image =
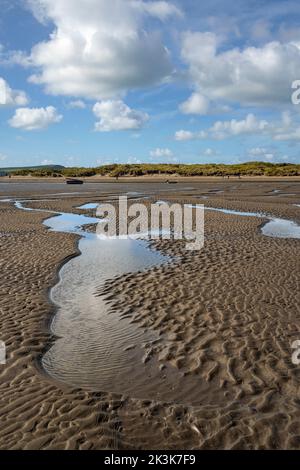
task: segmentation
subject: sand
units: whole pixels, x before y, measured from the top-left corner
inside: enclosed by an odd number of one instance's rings
[[[204,249],[198,252],[188,252],[181,241],[155,243],[156,247],[179,258],[176,263],[110,280],[100,291],[109,297],[112,309],[130,317],[135,324],[158,334],[160,340],[144,348],[151,360],[168,371],[174,370],[187,380],[201,379],[205,387],[199,389],[199,403],[191,406],[189,396],[176,404],[172,392],[169,400],[161,401],[137,398],[125,394],[75,389],[51,379],[40,367],[40,358],[54,340],[49,331],[49,322],[56,311],[49,301],[48,291],[56,283],[59,267],[77,253],[78,236],[50,232],[41,224],[48,214],[18,211],[12,204],[2,202],[0,206],[1,293],[0,308],[1,327],[0,339],[6,342],[8,353],[7,365],[0,367],[0,449],[300,449],[300,406],[299,389],[300,367],[292,363],[292,341],[300,339],[299,254],[300,240],[264,237],[260,231],[261,219],[235,216],[214,212],[206,212],[206,241]],[[82,213],[76,206],[128,191],[149,191],[160,199],[188,202],[205,202],[206,206],[252,211],[261,211],[300,222],[300,209],[295,206],[300,200],[299,182],[289,181],[234,181],[180,183],[176,189],[153,183],[140,185],[118,183],[101,185],[101,194],[94,186],[84,185],[79,190],[90,194],[54,196],[55,200],[30,203],[31,206]],[[39,184],[28,183],[0,188],[1,196],[22,195],[45,199],[45,194],[65,191],[64,185]],[[198,198],[204,195],[209,197],[203,201]]]

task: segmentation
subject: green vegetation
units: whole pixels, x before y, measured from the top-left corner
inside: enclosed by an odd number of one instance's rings
[[[41,165],[43,166],[22,167],[18,167],[0,168],[0,175],[3,176],[11,175],[18,176],[28,176],[30,175],[38,177],[45,177],[62,176],[62,171],[64,167],[60,165]]]
[[[218,164],[192,164],[188,165],[180,164],[116,164],[108,165],[92,168],[66,168],[59,166],[36,167],[1,169],[0,172],[6,172],[12,175],[23,176],[50,177],[87,177],[97,175],[115,177],[129,176],[133,177],[138,176],[143,176],[160,175],[165,176],[169,175],[182,176],[280,176],[300,176],[300,164],[280,163],[250,162],[232,165]]]

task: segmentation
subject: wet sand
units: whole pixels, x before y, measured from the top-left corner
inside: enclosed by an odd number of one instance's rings
[[[6,342],[8,353],[7,364],[0,366],[0,449],[7,449],[160,449],[260,449],[300,449],[300,407],[299,390],[300,368],[292,363],[292,342],[300,337],[299,254],[300,240],[265,237],[261,231],[262,219],[209,211],[205,213],[206,233],[204,250],[188,253],[183,242],[156,241],[155,246],[178,261],[149,269],[143,272],[118,276],[100,286],[97,295],[103,294],[109,303],[112,316],[126,316],[138,328],[155,337],[157,341],[145,343],[140,366],[151,369],[154,389],[159,377],[179,377],[186,385],[185,395],[176,400],[176,393],[163,394],[163,400],[143,395],[143,388],[136,381],[136,390],[130,392],[119,383],[120,390],[78,388],[49,376],[42,368],[42,359],[56,339],[48,329],[56,310],[49,300],[49,290],[57,283],[60,266],[78,253],[78,235],[49,232],[41,222],[50,214],[17,210],[11,202],[1,202],[0,207],[1,292],[1,326],[0,339]],[[78,205],[114,198],[118,194],[131,193],[131,197],[138,198],[145,194],[151,198],[182,202],[203,203],[207,206],[234,210],[266,213],[300,223],[300,183],[287,180],[250,182],[236,180],[219,182],[181,182],[174,187],[159,183],[124,183],[86,184],[79,188],[49,183],[0,184],[0,200],[10,197],[38,199],[29,206],[59,211],[85,213]],[[195,379],[199,384],[199,393],[195,404]],[[93,208],[87,214],[94,215]]]

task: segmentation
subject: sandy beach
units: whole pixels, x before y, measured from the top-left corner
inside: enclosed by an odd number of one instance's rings
[[[13,200],[31,199],[24,206],[52,211],[95,216],[95,210],[78,209],[82,204],[102,202],[126,194],[134,200],[149,197],[148,203],[157,200],[202,204],[209,208],[222,208],[235,211],[256,212],[300,223],[300,186],[297,178],[194,179],[190,178],[171,186],[160,180],[135,181],[127,180],[98,182],[91,179],[83,185],[70,187],[52,180],[6,180],[0,183],[0,241],[1,259],[0,338],[7,346],[7,363],[0,366],[0,449],[300,449],[300,401],[299,394],[300,366],[292,363],[292,341],[300,340],[299,239],[265,236],[261,230],[267,219],[205,210],[205,247],[199,251],[186,251],[184,241],[158,241],[154,245],[157,251],[173,258],[170,262],[106,279],[94,293],[93,302],[106,302],[114,325],[124,320],[150,338],[120,356],[135,361],[126,384],[121,373],[111,388],[107,379],[103,388],[87,383],[82,387],[75,381],[52,376],[44,369],[42,359],[58,340],[50,327],[57,311],[48,294],[58,281],[61,268],[80,255],[78,245],[80,237],[75,233],[49,231],[42,222],[52,215],[42,211],[25,211],[14,206]],[[108,345],[105,351],[106,368],[110,368],[111,357]],[[84,366],[74,362],[74,369],[81,367],[79,375],[84,376]]]

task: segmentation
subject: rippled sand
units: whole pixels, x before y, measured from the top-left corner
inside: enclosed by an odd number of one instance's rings
[[[7,343],[8,363],[0,368],[0,448],[52,448],[73,449],[96,448],[300,448],[300,417],[299,387],[300,367],[291,363],[291,343],[300,337],[299,312],[299,240],[266,237],[260,232],[261,219],[231,215],[208,211],[206,217],[206,246],[201,252],[186,252],[182,243],[161,242],[156,245],[169,255],[180,257],[180,262],[150,269],[142,273],[122,275],[99,287],[99,293],[109,297],[111,315],[120,312],[157,340],[145,345],[140,358],[151,371],[155,389],[155,378],[162,374],[179,374],[186,385],[201,381],[198,404],[191,403],[193,385],[177,403],[172,392],[162,400],[137,397],[127,391],[80,390],[46,376],[39,365],[41,357],[50,346],[49,325],[54,309],[48,301],[48,290],[57,283],[57,271],[62,262],[76,253],[77,235],[48,232],[41,222],[50,215],[33,212],[21,212],[8,202],[0,204],[1,287],[1,339]],[[208,195],[205,205],[243,211],[258,211],[300,222],[300,194],[298,183],[243,183],[229,182],[195,184],[195,191],[177,190],[176,200],[199,203],[199,196]],[[36,207],[80,213],[79,204],[95,201],[96,192],[87,197],[74,195],[65,200],[60,197],[54,201],[34,203]],[[157,199],[176,198],[160,191]],[[271,190],[277,187],[281,192],[270,197]],[[105,189],[101,188],[99,199],[105,198]],[[116,194],[109,187],[107,197]],[[123,192],[123,187],[119,185],[115,192]],[[225,192],[209,193],[217,188]],[[283,196],[282,191],[297,196]]]

